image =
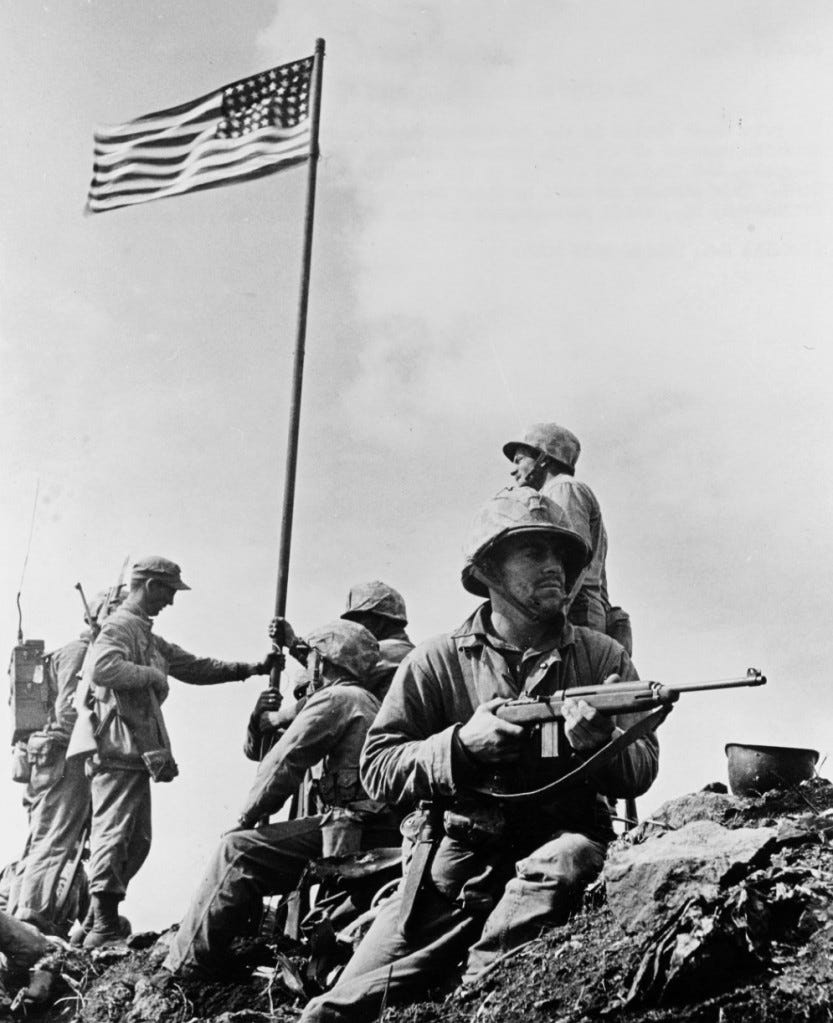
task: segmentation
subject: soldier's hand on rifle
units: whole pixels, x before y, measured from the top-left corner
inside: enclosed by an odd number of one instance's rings
[[[615,727],[612,718],[602,713],[582,699],[567,698],[563,701],[562,710],[565,736],[571,747],[578,752],[593,753],[607,744],[610,740]],[[619,681],[619,676],[615,674],[605,679],[605,685]]]
[[[458,737],[465,749],[472,758],[483,763],[511,762],[519,758],[524,738],[524,730],[522,726],[499,719],[491,712],[499,706],[507,702],[505,698],[494,698],[477,707],[468,722],[459,729]]]
[[[287,619],[280,617],[274,617],[270,623],[269,628],[269,637],[277,647],[290,649],[297,642],[297,637],[295,633]]]

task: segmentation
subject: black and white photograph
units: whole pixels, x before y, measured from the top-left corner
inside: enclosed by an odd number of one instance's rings
[[[0,395],[4,495],[0,536],[0,643],[9,667],[0,720],[8,745],[0,788],[0,1020],[52,1023],[765,1023],[833,1017],[833,470],[833,7],[820,1],[667,3],[660,0],[241,0],[2,0],[3,146],[0,168]]]

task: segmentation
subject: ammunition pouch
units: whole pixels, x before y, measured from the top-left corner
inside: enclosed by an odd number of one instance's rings
[[[142,760],[154,782],[169,782],[179,775],[178,767],[170,751],[162,748],[148,751],[142,754]]]
[[[359,780],[359,773],[357,768],[327,773],[314,780],[312,787],[314,792],[326,807],[346,807],[351,803],[367,798]]]

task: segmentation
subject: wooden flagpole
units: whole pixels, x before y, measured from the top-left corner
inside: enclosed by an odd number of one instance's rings
[[[275,616],[284,617],[286,609],[297,461],[309,289],[311,264],[314,210],[319,152],[318,140],[325,40],[316,39],[311,88],[311,130],[303,245],[301,285],[300,289],[288,435],[275,608]],[[280,666],[272,669],[270,687],[279,691],[281,672]]]

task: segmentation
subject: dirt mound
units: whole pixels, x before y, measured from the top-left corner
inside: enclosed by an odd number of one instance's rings
[[[614,912],[629,903],[610,886],[630,882],[613,877],[597,882],[588,893],[581,914],[508,955],[469,991],[385,1011],[386,1023],[581,1023],[608,1019],[630,1023],[669,1023],[673,1020],[730,1023],[831,1020],[833,1010],[833,785],[818,778],[785,792],[769,792],[755,800],[736,799],[718,791],[696,793],[670,802],[616,845],[621,852],[638,861],[644,846],[647,862],[680,878],[673,905],[634,933],[626,933]],[[240,963],[248,963],[245,979],[235,983],[198,983],[160,979],[158,969],[165,952],[165,939],[150,947],[69,956],[53,968],[60,978],[52,1008],[38,1014],[47,1023],[203,1023],[260,1023],[296,1020],[307,996],[303,991],[304,946],[240,943]],[[766,829],[766,836],[751,853],[726,862],[706,886],[675,871],[660,854],[677,855],[686,842],[661,837],[689,829],[693,836],[712,836],[716,829]],[[38,1016],[37,1006],[30,1006],[29,1017]]]

